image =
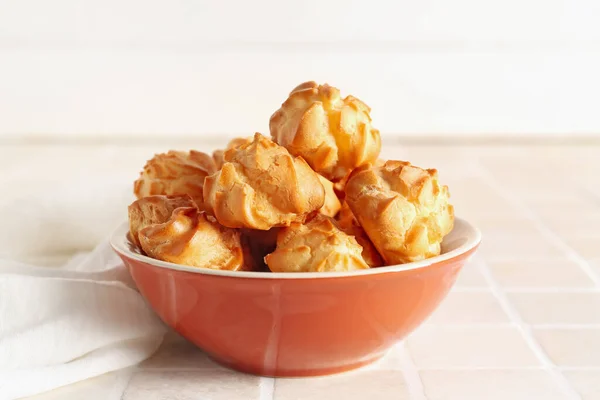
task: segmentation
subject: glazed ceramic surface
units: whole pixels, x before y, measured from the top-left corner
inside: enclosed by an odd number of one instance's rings
[[[479,245],[480,233],[465,221],[457,218],[454,230],[444,239],[442,255],[423,261],[348,273],[278,273],[221,271],[188,267],[155,260],[140,254],[127,239],[128,224],[123,224],[112,236],[111,243],[128,268],[141,293],[164,321],[219,362],[235,369],[259,375],[278,376],[305,376],[330,374],[355,368],[378,359],[392,346],[420,325],[435,309],[451,288],[461,268]]]

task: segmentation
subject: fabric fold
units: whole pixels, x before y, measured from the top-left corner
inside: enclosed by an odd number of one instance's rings
[[[167,329],[146,303],[137,290],[127,270],[106,241],[85,257],[79,256],[61,268],[38,267],[6,260],[0,262],[0,400],[14,399],[39,393],[136,364],[152,355],[160,344]]]

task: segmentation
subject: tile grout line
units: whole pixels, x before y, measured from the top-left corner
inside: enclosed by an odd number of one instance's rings
[[[556,257],[552,258],[553,257],[546,257],[542,258],[537,256],[532,257],[521,253],[521,254],[517,253],[516,255],[523,261],[534,262],[543,262],[556,263]],[[510,261],[514,261],[515,255],[510,256],[503,255],[497,256],[499,255],[489,255],[489,254],[485,256],[487,260],[502,262]],[[573,259],[569,258],[568,253],[563,256],[568,260],[573,261]],[[490,234],[486,234],[486,237],[490,237]],[[534,223],[536,221],[531,221]],[[542,234],[542,232],[539,233]]]
[[[537,288],[533,287],[509,287],[503,289],[507,293],[512,293],[519,294],[523,293],[548,294],[556,294],[563,293],[561,294],[582,293],[600,293],[600,288],[593,287],[591,288],[576,288],[578,287],[570,288],[560,288],[546,287],[548,288],[540,287]]]
[[[400,368],[407,384],[411,400],[426,400],[428,399],[425,393],[424,387],[418,370],[410,354],[405,340],[403,340],[400,361]]]
[[[469,366],[453,366],[443,365],[437,366],[432,366],[425,367],[417,369],[420,371],[547,371],[547,368],[540,366],[534,366],[504,367],[482,366],[477,367]]]
[[[133,377],[137,372],[142,371],[138,362],[138,364],[132,367],[130,372],[127,377],[125,383],[125,378],[123,382],[125,384],[124,385],[120,394],[117,398],[120,400],[124,400],[127,393],[127,389],[128,389],[130,384]]]
[[[504,292],[509,293],[585,293],[600,293],[600,288],[594,287],[587,288],[585,287],[575,287],[571,288],[567,287],[528,287],[524,286],[520,287],[514,286],[503,287]],[[451,289],[451,293],[488,293],[492,290],[488,287],[455,287]]]
[[[464,367],[458,366],[430,366],[428,367],[419,368],[418,371],[547,371],[547,368],[540,366],[533,366],[503,367],[481,366],[477,367],[465,366]],[[600,366],[562,366],[557,368],[558,370],[565,371],[600,371]]]
[[[596,330],[600,329],[600,324],[554,324],[551,323],[547,324],[531,324],[530,326],[535,329],[560,329],[567,330],[571,329],[586,330]]]
[[[544,260],[534,259],[530,259],[522,254],[517,253],[512,256],[491,256],[485,253],[490,250],[482,250],[482,254],[485,254],[488,262],[499,263],[515,262],[515,258],[522,262],[544,262]],[[598,278],[598,282],[596,282],[596,278],[593,277],[594,272],[586,272],[586,267],[582,266],[577,260],[565,254],[565,261],[571,261],[577,264],[580,268],[583,273],[591,280],[594,285],[600,288],[600,277]],[[484,238],[489,239],[488,234]],[[539,235],[542,235],[541,231]],[[553,262],[552,260],[547,262]]]
[[[167,372],[171,371],[184,372],[211,371],[219,370],[227,368],[217,365],[212,366],[194,367],[144,367],[139,369],[139,372]]]
[[[600,366],[562,366],[558,368],[563,371],[600,371]]]
[[[483,262],[479,266],[482,273],[492,288],[492,292],[509,318],[514,323],[516,328],[521,334],[525,341],[545,370],[546,370],[553,376],[555,381],[562,391],[569,398],[575,400],[581,400],[581,397],[556,365],[551,360],[534,336],[530,328],[523,321],[520,317],[516,309],[511,305],[509,300],[499,285],[495,282],[487,264]]]
[[[275,384],[275,378],[262,376],[259,380],[259,400],[274,400]]]
[[[404,360],[401,359],[401,365],[397,367],[374,368],[370,371],[397,371],[404,372],[409,370],[414,371],[445,370],[471,371],[488,370],[510,370],[542,370],[547,371],[548,368],[543,366],[512,366],[508,367],[486,366],[450,366],[446,365],[421,367],[417,367],[413,364],[404,365]],[[207,368],[197,368],[166,367],[162,368],[143,369],[138,371],[132,371],[131,376],[136,372],[189,372],[214,371],[213,369]],[[563,366],[557,366],[557,369],[563,371],[579,370],[586,371],[600,371],[600,366],[573,366],[565,365]],[[275,380],[278,378],[260,377],[266,380],[271,379]],[[271,390],[268,387],[268,382],[265,382],[266,391]],[[411,362],[409,355],[409,363]]]
[[[465,287],[455,286],[450,289],[451,292],[458,293],[488,293],[491,291],[489,287]]]
[[[476,323],[430,323],[426,322],[421,326],[437,329],[455,330],[468,329],[500,329],[513,327],[517,324],[513,321],[503,322],[492,323],[488,322]],[[600,323],[585,323],[581,324],[575,323],[555,323],[533,324],[523,322],[528,326],[534,329],[584,329],[593,330],[600,329]]]

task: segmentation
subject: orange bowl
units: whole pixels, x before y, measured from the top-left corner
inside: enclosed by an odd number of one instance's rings
[[[373,362],[422,323],[437,307],[454,283],[461,268],[478,247],[481,237],[479,231],[465,221],[457,218],[453,231],[443,241],[441,255],[423,261],[354,272],[299,273],[237,272],[195,268],[159,261],[140,254],[127,238],[128,225],[124,224],[111,236],[111,244],[127,266],[141,293],[164,322],[220,363],[240,371],[267,376],[317,376],[345,371]]]

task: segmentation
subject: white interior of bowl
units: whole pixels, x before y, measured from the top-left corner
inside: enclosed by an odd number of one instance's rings
[[[276,273],[239,271],[225,271],[213,269],[192,267],[153,259],[140,253],[128,239],[129,224],[125,222],[111,235],[110,242],[113,248],[118,252],[131,258],[159,267],[196,273],[250,278],[273,279],[292,279],[323,278],[344,277],[360,275],[385,273],[422,268],[446,260],[454,258],[471,250],[481,241],[481,232],[464,220],[456,217],[453,231],[444,238],[442,245],[442,254],[422,261],[390,266],[381,267],[349,272],[280,272]]]

